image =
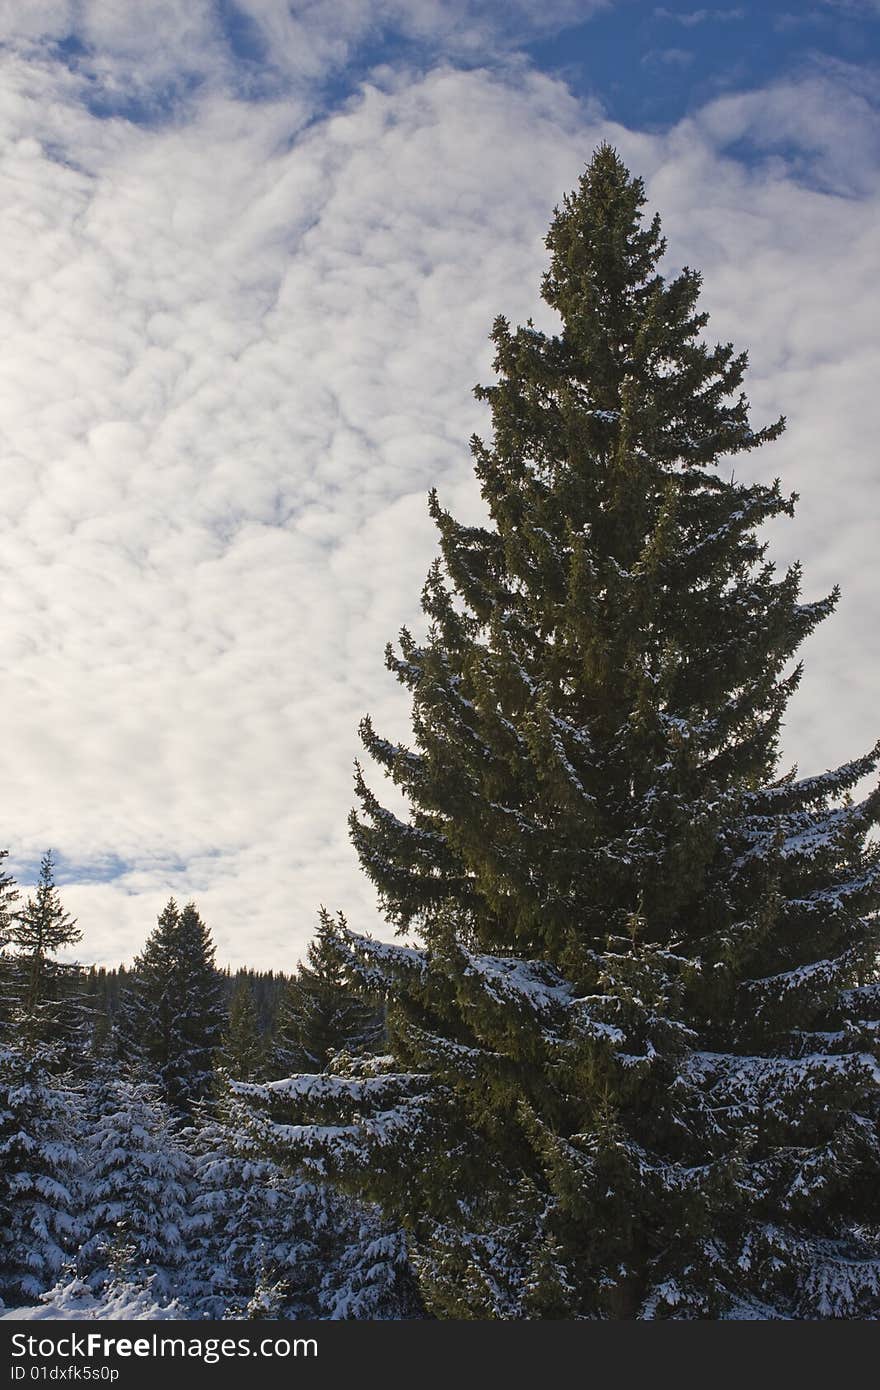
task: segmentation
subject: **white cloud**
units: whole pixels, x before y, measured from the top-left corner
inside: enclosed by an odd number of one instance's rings
[[[91,106],[156,120],[187,109],[203,87],[251,96],[320,90],[333,77],[351,77],[346,65],[361,67],[386,50],[424,64],[442,58],[485,63],[512,51],[519,42],[553,32],[610,7],[614,0],[546,0],[537,8],[528,0],[511,0],[501,7],[493,0],[368,0],[305,0],[295,5],[286,0],[193,0],[150,0],[147,7],[125,0],[0,0],[0,42],[41,61],[49,44],[65,45],[64,58],[85,80]]]
[[[694,52],[676,47],[661,49],[651,49],[643,55],[641,62],[643,66],[660,65],[682,68],[688,67],[693,63],[696,56]]]
[[[743,7],[719,8],[710,9],[702,8],[690,11],[682,11],[672,10],[666,7],[656,7],[653,13],[656,18],[668,20],[689,28],[709,22],[735,22],[745,18],[746,12]]]
[[[878,490],[869,444],[877,435],[877,351],[870,316],[877,203],[871,113],[845,71],[713,104],[663,137],[615,129],[575,102],[562,85],[525,69],[386,73],[342,110],[317,118],[305,94],[248,104],[218,79],[175,122],[156,129],[92,115],[83,104],[82,78],[27,48],[4,55],[0,124],[0,429],[5,463],[0,545],[4,606],[7,843],[21,864],[52,844],[79,872],[63,893],[84,927],[83,957],[117,961],[138,949],[168,895],[196,896],[225,960],[289,967],[313,930],[317,903],[343,907],[355,924],[382,931],[345,835],[358,718],[369,709],[382,730],[405,737],[409,704],[382,666],[384,641],[418,618],[418,593],[436,546],[423,501],[432,483],[458,515],[479,512],[466,439],[488,423],[469,391],[491,374],[487,333],[496,312],[542,318],[537,296],[548,216],[603,134],[613,137],[663,214],[673,260],[702,266],[714,333],[752,347],[751,391],[759,419],[789,412],[787,438],[754,464],[802,491],[798,519],[774,535],[778,557],[803,556],[809,595],[844,581],[844,607],[809,645],[806,684],[793,709],[787,751],[811,769],[841,760],[874,740],[878,663],[871,577]],[[762,163],[750,170],[724,151],[742,140],[760,144]],[[94,7],[107,35],[126,8]]]
[[[880,13],[880,0],[820,0],[827,8],[836,9],[856,15],[866,14],[868,15]]]
[[[781,31],[789,31],[801,29],[810,29],[827,30],[835,21],[835,12],[844,17],[858,20],[870,18],[880,13],[880,0],[818,0],[818,4],[795,11],[781,11],[773,17],[773,27]]]
[[[781,82],[757,91],[731,94],[711,103],[695,120],[710,142],[724,148],[739,140],[760,153],[779,156],[778,174],[802,179],[812,186],[820,185],[845,196],[868,194],[876,190],[878,165],[877,113],[880,83],[875,75],[835,61],[814,62],[798,81]]]
[[[64,105],[24,101],[6,113],[4,248],[11,260],[2,322],[10,343],[0,374],[8,474],[3,563],[16,608],[6,616],[7,654],[15,663],[7,707],[16,729],[14,842],[19,858],[50,842],[75,863],[111,853],[135,868],[112,889],[91,883],[65,892],[89,932],[84,948],[114,955],[136,946],[164,893],[195,894],[212,917],[223,952],[257,959],[260,943],[241,936],[244,922],[267,921],[276,963],[300,950],[322,896],[336,903],[358,718],[367,704],[404,722],[400,699],[382,676],[383,643],[412,611],[433,545],[423,499],[432,482],[462,468],[477,412],[469,393],[502,285],[525,276],[552,194],[570,178],[561,129],[575,111],[563,89],[529,78],[518,93],[486,78],[439,71],[425,82],[367,95],[355,108],[299,136],[296,110],[205,100],[194,124],[154,134],[82,116],[66,149]],[[524,123],[547,171],[542,188],[523,185],[516,146],[497,156],[510,124]],[[102,904],[153,889],[136,934],[116,939]],[[462,334],[475,350],[456,361],[454,339]],[[475,260],[463,270],[461,250],[471,242]],[[499,245],[494,271],[485,273],[493,242]]]
[[[61,38],[68,34],[73,26],[76,9],[74,0],[30,0],[27,5],[20,4],[18,0],[0,0],[0,36],[6,43],[16,39]]]

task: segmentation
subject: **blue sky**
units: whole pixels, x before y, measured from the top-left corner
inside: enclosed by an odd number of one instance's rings
[[[789,416],[787,435],[748,466],[801,492],[798,517],[771,530],[776,560],[803,559],[807,597],[843,585],[841,610],[808,644],[806,677],[785,729],[785,759],[813,772],[859,753],[879,736],[876,548],[880,513],[876,251],[880,221],[880,3],[870,0],[660,6],[637,0],[340,0],[290,4],[283,0],[0,0],[0,442],[5,476],[0,540],[6,793],[0,840],[24,886],[49,845],[56,850],[66,903],[83,925],[82,959],[129,960],[169,896],[197,899],[225,961],[289,968],[305,947],[319,903],[344,910],[355,927],[385,932],[345,835],[358,719],[367,711],[389,737],[408,737],[408,701],[383,669],[383,645],[404,624],[419,628],[418,593],[437,546],[424,506],[429,487],[463,520],[481,516],[466,440],[488,424],[470,389],[492,371],[487,332],[496,313],[552,323],[538,296],[547,219],[602,138],[615,142],[663,218],[671,270],[686,262],[703,269],[711,335],[749,347],[755,419]]]
[[[799,75],[838,64],[875,65],[880,55],[880,28],[877,8],[869,4],[775,3],[720,3],[713,5],[659,5],[640,0],[607,7],[589,20],[527,44],[524,49],[537,67],[560,76],[582,100],[598,93],[609,116],[626,124],[649,129],[667,127],[719,95],[764,85],[782,75]]]

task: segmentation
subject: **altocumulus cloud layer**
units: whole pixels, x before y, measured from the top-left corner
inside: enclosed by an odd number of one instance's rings
[[[382,732],[407,737],[408,702],[382,667],[383,645],[404,622],[419,628],[418,593],[435,548],[424,499],[431,484],[461,517],[480,515],[466,440],[488,423],[470,388],[491,375],[487,333],[496,312],[548,322],[536,301],[551,207],[574,183],[598,138],[611,138],[646,182],[670,241],[670,270],[687,261],[704,269],[712,335],[751,347],[754,416],[789,415],[785,439],[749,463],[802,493],[797,519],[773,530],[775,559],[803,558],[808,597],[843,583],[841,610],[809,643],[805,680],[786,729],[786,758],[814,771],[861,751],[880,733],[875,695],[880,655],[875,621],[879,353],[872,321],[879,193],[874,95],[850,69],[825,64],[771,88],[719,97],[663,135],[621,129],[516,55],[533,6],[510,6],[501,33],[489,5],[311,5],[296,24],[277,0],[237,6],[237,57],[213,5],[164,0],[147,29],[131,2],[0,4],[0,249],[3,645],[6,809],[2,836],[23,876],[48,844],[63,856],[65,901],[86,929],[81,956],[114,962],[136,951],[168,895],[195,896],[226,961],[289,968],[305,946],[320,902],[342,907],[356,926],[384,931],[345,835],[358,718],[369,709]],[[385,62],[330,104],[326,84],[350,76],[369,15],[419,46],[419,66]],[[542,22],[563,21],[572,6],[541,6]]]

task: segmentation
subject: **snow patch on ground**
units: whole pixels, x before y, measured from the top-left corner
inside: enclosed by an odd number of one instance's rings
[[[37,1305],[0,1310],[0,1320],[139,1320],[186,1319],[192,1315],[178,1302],[158,1302],[154,1291],[148,1285],[139,1287],[129,1284],[115,1284],[97,1297],[82,1280],[75,1279],[49,1290]]]

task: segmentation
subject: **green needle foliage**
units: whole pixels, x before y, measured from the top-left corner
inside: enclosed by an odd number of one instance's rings
[[[82,934],[74,919],[64,908],[55,880],[54,858],[51,849],[42,857],[37,885],[23,906],[8,917],[4,933],[16,951],[10,963],[12,982],[11,1033],[17,1045],[31,1052],[43,1045],[55,1046],[60,1061],[65,1048],[69,1052],[84,1041],[86,1029],[86,1011],[80,993],[82,973],[78,965],[60,962],[56,958],[58,952],[79,942]]]
[[[128,977],[126,994],[120,1012],[120,1043],[124,1057],[135,1060],[143,1077],[159,1082],[164,1098],[176,1112],[187,1114],[195,1103],[210,1098],[214,1084],[214,1055],[220,1045],[224,1021],[220,983],[215,966],[215,951],[209,931],[192,901],[180,910],[172,897],[158,918],[156,926]]]
[[[878,1149],[880,854],[869,833],[880,812],[880,790],[854,802],[849,794],[877,765],[880,747],[840,769],[804,779],[778,769],[780,723],[800,677],[797,648],[837,600],[801,602],[799,566],[777,573],[757,531],[794,507],[778,483],[736,481],[728,460],[776,439],[784,421],[753,429],[742,389],[747,356],[705,341],[697,272],[662,278],[660,220],[645,220],[643,184],[603,145],[551,223],[543,298],[560,316],[556,335],[495,320],[496,384],[476,391],[492,410],[493,440],[471,443],[489,521],[464,527],[430,498],[443,552],[424,586],[425,640],[404,631],[386,663],[412,694],[413,747],[388,742],[364,720],[363,744],[409,801],[408,820],[384,809],[358,768],[353,840],[390,920],[419,944],[389,946],[336,927],[337,961],[366,994],[387,1000],[391,1058],[349,1068],[349,1074],[262,1097],[270,1117],[302,1125],[276,1134],[291,1163],[339,1178],[407,1228],[426,1306],[438,1317],[880,1317],[880,1153]]]
[[[338,956],[332,919],[323,911],[317,932],[308,947],[306,959],[291,977],[281,1000],[275,1035],[274,1070],[279,1073],[323,1071],[332,1065],[334,1057],[343,1052],[355,1055],[377,1051],[383,1038],[384,1022],[381,1010],[370,1006],[353,990],[346,977],[346,971]]]
[[[231,997],[228,1023],[223,1036],[219,1059],[225,1070],[234,1078],[245,1082],[260,1078],[265,1074],[268,1057],[267,1042],[260,1029],[258,1013],[251,984],[247,977],[241,977],[236,984]]]

